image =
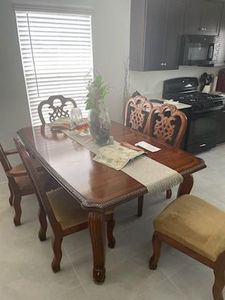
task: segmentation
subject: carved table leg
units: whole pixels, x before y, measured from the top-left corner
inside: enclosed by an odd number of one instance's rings
[[[178,195],[177,195],[178,197],[184,195],[184,194],[188,194],[190,193],[193,186],[194,180],[193,182],[193,177],[190,173],[189,175],[185,175],[184,178],[183,183],[181,183],[179,188],[178,191]]]
[[[105,218],[104,214],[99,213],[95,212],[90,212],[88,217],[89,221],[89,229],[91,238],[93,255],[93,278],[95,282],[96,283],[100,284],[104,282],[105,278],[105,239],[106,241],[105,234]]]

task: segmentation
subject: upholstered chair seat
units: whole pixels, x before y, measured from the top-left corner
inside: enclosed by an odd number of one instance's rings
[[[219,254],[225,251],[225,212],[224,212],[201,199],[195,196],[189,195],[184,195],[171,203],[154,221],[154,227],[156,231],[168,236],[192,250],[215,262]]]
[[[88,214],[86,210],[81,209],[79,205],[76,200],[67,193],[64,189],[60,188],[57,189],[49,192],[48,191],[47,195],[53,211],[57,220],[61,225],[63,229],[86,222],[88,218]]]
[[[16,184],[17,184],[20,191],[20,192],[28,194],[30,194],[34,193],[34,191],[33,186],[30,179],[28,175],[23,176],[17,177],[15,178]],[[20,172],[26,172],[25,168],[23,164],[19,164],[15,166],[11,169],[11,171]]]

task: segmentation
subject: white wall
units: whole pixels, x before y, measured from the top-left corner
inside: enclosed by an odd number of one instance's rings
[[[219,68],[211,68],[192,66],[180,66],[179,70],[157,71],[142,72],[138,72],[130,71],[128,89],[131,94],[136,90],[152,99],[155,98],[162,97],[163,81],[169,79],[179,77],[189,76],[193,77],[197,77],[199,78],[201,74],[205,72],[216,75],[218,72]]]

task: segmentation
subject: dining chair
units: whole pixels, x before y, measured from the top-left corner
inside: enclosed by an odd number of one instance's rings
[[[8,185],[10,193],[9,200],[10,205],[14,207],[15,214],[14,217],[14,222],[15,226],[21,225],[21,216],[22,212],[21,205],[21,200],[23,196],[30,195],[34,193],[33,185],[32,184],[25,168],[23,164],[21,163],[16,165],[12,167],[12,166],[8,158],[8,156],[16,154],[18,154],[18,150],[11,150],[5,151],[0,143],[0,160],[8,180]]]
[[[146,129],[146,126],[149,115],[153,107],[151,103],[148,101],[146,97],[140,95],[133,97],[129,98],[128,102],[126,103],[125,112],[125,121],[124,125],[132,129],[137,130],[140,132],[144,133]]]
[[[147,122],[146,127],[145,133],[151,137],[157,139],[157,141],[169,144],[171,146],[176,147],[180,146],[184,136],[187,126],[187,118],[185,114],[177,109],[176,106],[169,104],[165,104],[158,106],[156,106],[152,109]],[[138,200],[138,215],[141,216],[143,211],[143,199]],[[171,198],[172,194],[172,190],[166,190],[166,197],[167,199]]]
[[[217,208],[203,200],[193,195],[183,195],[172,202],[154,219],[154,232],[152,240],[153,246],[153,254],[149,262],[149,267],[153,270],[157,269],[158,262],[160,257],[161,246],[164,242],[200,262],[213,269],[214,273],[214,283],[212,291],[214,300],[224,300],[222,293],[225,283],[225,212]]]
[[[60,95],[53,95],[55,96],[51,96],[46,100],[42,101],[38,106],[38,114],[42,124],[50,123],[56,120],[61,117],[69,117],[71,108],[76,108],[77,106],[75,101],[71,98],[65,98],[64,96]]]
[[[185,114],[176,108],[176,106],[169,104],[164,104],[160,106],[155,106],[152,110],[148,120],[147,128],[146,133],[150,136],[156,139],[161,142],[166,143],[174,147],[179,147],[182,141],[186,130],[187,124],[187,118]]]
[[[61,188],[46,192],[42,181],[33,163],[33,160],[19,139],[17,139],[16,143],[25,166],[30,177],[34,185],[36,194],[39,201],[42,219],[40,223],[39,239],[42,241],[46,240],[47,223],[45,219],[45,214],[46,214],[51,225],[54,236],[53,244],[52,248],[53,248],[54,257],[51,265],[54,273],[60,271],[60,264],[62,257],[62,245],[63,237],[88,228],[88,212],[81,208],[80,205],[75,198],[70,195],[65,189]],[[108,246],[113,249],[115,245],[115,240],[113,234],[113,229],[115,225],[114,216],[112,211],[109,211],[106,215]]]

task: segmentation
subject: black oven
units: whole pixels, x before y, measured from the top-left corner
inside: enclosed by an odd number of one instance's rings
[[[193,112],[191,116],[190,124],[189,129],[187,140],[186,147],[185,147],[188,152],[195,153],[199,153],[201,152],[209,149],[216,146],[217,141],[218,119],[220,109],[218,106],[218,109],[207,111],[209,112]]]
[[[193,35],[184,35],[181,40],[180,60],[180,64],[183,65],[190,65],[209,66],[213,66],[214,48],[216,42],[216,38],[215,36]]]

